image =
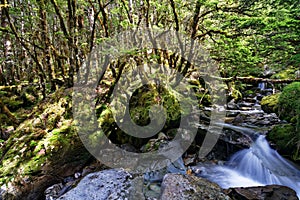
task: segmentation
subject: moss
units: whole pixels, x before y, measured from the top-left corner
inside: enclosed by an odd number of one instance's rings
[[[272,97],[268,97],[262,101],[262,107],[265,105],[272,108],[277,111],[278,116],[283,120],[285,120],[291,124],[288,124],[275,126],[269,134],[268,133],[269,140],[274,142],[280,152],[288,156],[292,159],[296,161],[296,160],[300,160],[300,82],[295,82],[286,86],[281,93],[277,95]]]
[[[283,155],[295,161],[299,161],[300,160],[300,156],[299,141],[297,135],[295,126],[291,124],[284,124],[280,125],[276,125],[269,133],[268,132],[267,139],[276,145],[276,149]]]
[[[0,113],[0,115],[1,127],[5,126],[12,125],[11,120],[6,116],[8,115],[4,114]]]
[[[165,129],[178,126],[181,116],[187,114],[191,112],[190,107],[192,103],[190,99],[184,99],[185,104],[186,103],[185,107],[181,106],[177,100],[179,97],[162,87],[157,87],[153,85],[145,85],[134,92],[130,100],[129,105],[129,110],[130,116],[133,121],[136,125],[143,126],[147,126],[150,122],[150,117],[152,114],[150,111],[151,106],[157,105],[161,105],[165,108],[166,114],[166,122],[164,128]],[[96,108],[96,112],[99,116],[98,121],[100,127],[103,133],[96,133],[89,136],[92,140],[96,139],[100,137],[104,134],[110,138],[114,143],[120,144],[129,143],[137,147],[139,147],[148,141],[130,136],[119,129],[115,122],[111,108],[105,105],[101,105]],[[162,121],[162,119],[157,121]]]
[[[244,96],[250,96],[255,94],[255,91],[251,90],[247,90],[244,92]]]
[[[289,121],[293,120],[297,122],[299,126],[300,120],[300,82],[294,82],[284,87],[283,91],[280,96],[278,101],[279,105],[278,104],[279,116],[283,119]]]
[[[275,94],[263,97],[263,99],[261,101],[261,106],[264,111],[268,113],[278,113],[278,104],[279,98],[281,93],[277,93]]]
[[[2,159],[0,165],[0,185],[7,184],[10,182],[14,185],[18,185],[17,181],[22,180],[25,176],[32,177],[36,176],[38,177],[46,173],[63,174],[64,166],[69,166],[72,162],[74,166],[86,162],[86,160],[90,158],[90,154],[85,149],[79,137],[78,137],[76,128],[72,119],[68,119],[64,116],[71,116],[70,113],[72,106],[70,97],[66,97],[70,94],[60,90],[58,92],[50,96],[54,97],[41,102],[34,108],[30,118],[22,122],[16,130],[12,134],[8,140],[4,142],[0,152]]]
[[[15,111],[22,107],[23,101],[18,98],[19,97],[15,95],[11,97],[3,97],[2,100],[5,105],[11,110],[9,111]]]
[[[294,79],[295,77],[295,71],[297,71],[297,69],[293,67],[289,67],[283,70],[281,70],[277,73],[271,76],[271,78],[276,79]]]
[[[166,122],[166,126],[170,126],[171,122],[175,122],[179,119],[182,114],[189,112],[188,108],[181,108],[179,102],[175,100],[179,98],[162,87],[157,87],[152,85],[148,85],[141,88],[134,93],[131,98],[129,108],[130,106],[130,115],[132,120],[137,124],[141,126],[147,126],[150,122],[150,107],[157,104],[161,105],[165,108],[167,116]]]

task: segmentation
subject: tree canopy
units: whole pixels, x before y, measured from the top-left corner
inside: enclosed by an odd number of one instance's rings
[[[219,64],[222,77],[247,76],[263,76],[265,71],[270,69],[276,72],[287,70],[295,71],[299,68],[300,60],[299,47],[300,13],[299,2],[276,0],[269,1],[263,0],[204,0],[190,1],[168,0],[151,1],[147,0],[137,1],[131,0],[127,1],[121,0],[112,1],[106,0],[90,1],[75,0],[25,1],[21,0],[9,2],[1,0],[1,24],[0,35],[2,41],[0,47],[0,85],[13,85],[25,81],[38,84],[43,88],[43,93],[54,91],[60,85],[72,86],[74,76],[88,56],[91,51],[97,44],[121,31],[131,28],[137,28],[144,26],[152,28],[159,27],[167,30],[171,29],[187,35],[209,50],[212,56]]]

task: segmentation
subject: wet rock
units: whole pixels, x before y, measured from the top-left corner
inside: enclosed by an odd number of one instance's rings
[[[235,117],[241,112],[237,110],[230,110],[226,112],[226,116],[229,117]]]
[[[231,188],[223,191],[233,199],[250,200],[280,200],[297,200],[298,198],[295,191],[289,188],[284,186],[274,185],[270,185],[266,186],[255,187],[239,188]]]
[[[185,168],[183,159],[181,157],[172,163],[169,161],[167,166],[159,170],[157,170],[145,173],[144,176],[145,183],[146,182],[150,183],[155,182],[160,182],[162,181],[165,174],[170,173],[186,174],[186,168]]]
[[[240,109],[244,110],[241,108],[244,108],[246,110],[252,107],[254,104],[249,102],[241,101],[243,102],[239,102],[238,105],[240,108]]]
[[[224,121],[226,123],[232,123],[234,121],[235,117],[226,117]]]
[[[256,100],[261,101],[264,96],[262,94],[258,93],[256,95]]]
[[[256,122],[254,120],[254,124],[263,126],[268,125],[272,124],[271,123],[268,119],[264,119]]]
[[[237,115],[233,121],[233,124],[237,125],[243,123],[244,123],[245,119],[246,119],[246,115],[240,114],[238,115]]]
[[[143,178],[140,176],[135,176],[128,172],[124,170],[120,169],[112,169],[106,170],[89,174],[82,179],[76,187],[68,192],[62,196],[57,199],[60,200],[79,200],[77,199],[91,200],[122,199],[145,199],[142,192],[143,188]]]
[[[57,198],[61,195],[61,191],[63,188],[63,184],[61,183],[57,184],[54,184],[54,185],[50,187],[45,190],[45,200],[52,200]]]
[[[227,199],[231,199],[230,197],[223,193],[222,189],[217,185],[206,180],[192,175],[167,174],[164,178],[162,184],[162,191],[160,199],[163,200],[178,200],[183,199],[188,200],[211,199],[213,200],[218,199],[226,200]]]
[[[234,99],[231,100],[231,101],[227,103],[227,109],[230,110],[235,110],[239,109],[239,106],[236,104]]]

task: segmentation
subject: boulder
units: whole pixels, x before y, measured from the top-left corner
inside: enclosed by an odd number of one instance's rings
[[[225,190],[224,189],[225,193],[233,199],[250,200],[280,200],[297,200],[298,198],[295,191],[289,188],[289,187],[277,185],[269,185],[267,186],[252,187],[240,188],[232,188]]]
[[[58,200],[77,200],[81,199],[88,200],[104,200],[109,199],[114,200],[121,199],[140,200],[145,199],[143,192],[143,177],[138,175],[134,175],[122,169],[109,169],[89,174],[82,179],[77,186],[65,194],[58,198]]]
[[[223,193],[222,189],[216,184],[210,182],[202,178],[191,175],[170,174],[166,174],[164,178],[162,184],[162,190],[160,200],[179,200],[183,199],[188,200],[211,199],[213,200],[220,199],[224,200],[232,198]]]
[[[273,94],[268,96],[263,97],[261,101],[261,108],[267,113],[275,113],[273,112],[277,113],[278,111],[278,103],[279,97],[281,93],[275,93],[277,94]]]

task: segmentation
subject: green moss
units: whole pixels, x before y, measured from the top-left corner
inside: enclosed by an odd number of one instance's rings
[[[281,154],[286,156],[296,161],[300,159],[300,153],[299,155],[300,149],[300,145],[295,126],[291,124],[281,124],[283,125],[278,125],[276,126],[268,133],[267,138],[270,141],[275,144],[277,149]]]
[[[23,103],[22,99],[21,101],[20,98],[16,95],[12,96],[10,96],[2,97],[2,101],[10,110],[11,111],[15,111],[21,107]]]
[[[9,139],[3,143],[0,153],[2,159],[0,165],[0,184],[6,184],[10,182],[13,184],[20,184],[16,182],[26,176],[30,177],[35,176],[40,176],[44,173],[57,173],[61,170],[61,166],[68,166],[68,164],[73,162],[79,164],[85,162],[89,157],[89,153],[86,151],[77,134],[76,128],[72,119],[67,119],[63,116],[71,116],[70,113],[72,107],[71,98],[66,98],[66,93],[62,91],[58,91],[58,94],[56,93],[49,99],[39,104],[34,108],[30,118],[20,124],[20,126],[14,131]]]
[[[283,91],[280,96],[278,101],[278,105],[279,117],[295,124],[298,131],[300,132],[300,82],[294,82],[284,87]]]
[[[295,71],[297,71],[297,69],[293,67],[289,67],[283,70],[281,70],[277,73],[271,76],[271,78],[278,79],[294,79],[295,77]]]
[[[267,97],[262,100],[262,107],[267,106],[272,109],[276,111],[278,115],[282,120],[285,120],[291,124],[288,124],[275,126],[275,128],[268,134],[269,140],[274,142],[281,153],[285,154],[294,160],[300,160],[300,82],[295,82],[286,86],[281,93],[274,96]]]
[[[37,146],[37,141],[32,140],[31,142],[30,140],[30,147],[34,147]]]
[[[272,112],[277,113],[278,111],[278,104],[279,98],[281,93],[277,93],[275,94],[263,97],[263,99],[261,101],[261,105],[263,110],[268,113],[274,113]]]
[[[148,85],[141,88],[134,93],[131,98],[129,108],[130,106],[130,115],[132,120],[137,124],[141,126],[147,126],[150,122],[150,110],[151,106],[159,104],[165,108],[167,116],[166,122],[166,126],[170,126],[171,122],[175,122],[180,119],[181,114],[187,113],[189,112],[188,108],[181,108],[179,102],[177,101],[180,97],[175,94],[171,93],[162,87],[157,87],[152,85]],[[185,102],[188,102],[188,99],[185,99]]]

